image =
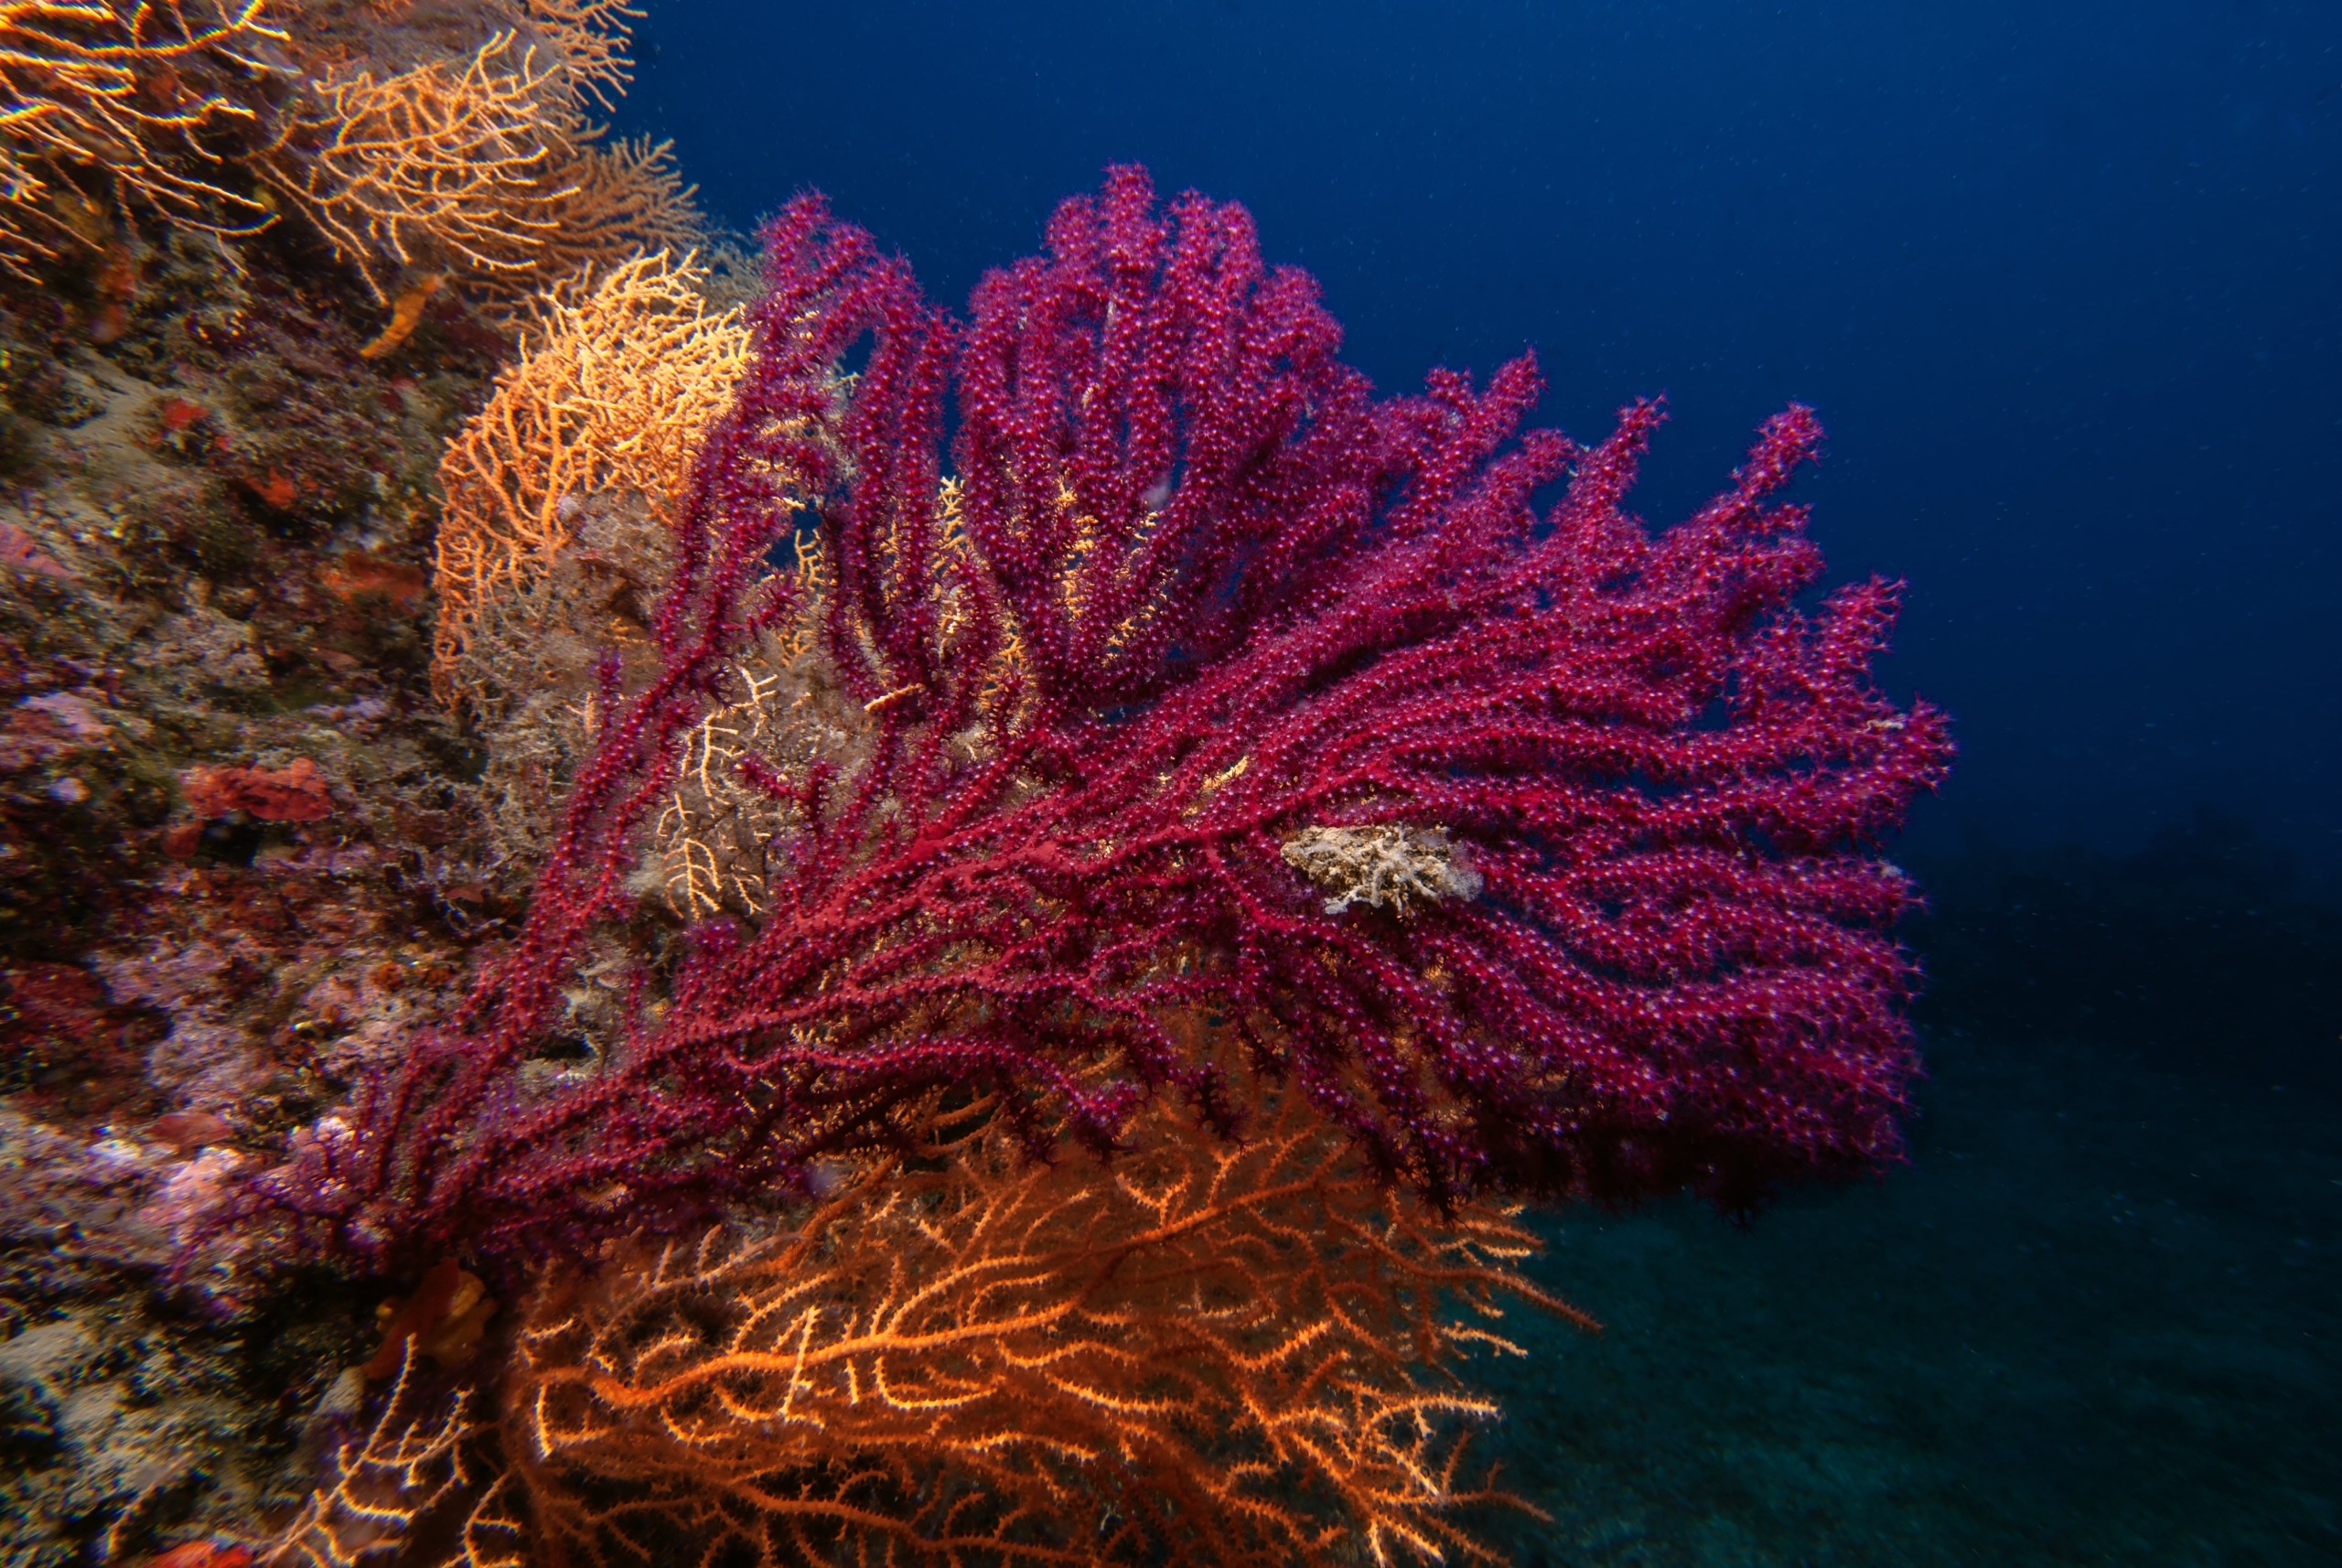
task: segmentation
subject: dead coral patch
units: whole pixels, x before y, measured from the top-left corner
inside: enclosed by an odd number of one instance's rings
[[[810,823],[802,804],[761,787],[746,769],[768,768],[767,778],[804,779],[818,766],[840,779],[852,779],[868,762],[876,726],[864,705],[853,701],[813,645],[810,624],[790,636],[773,636],[724,674],[719,701],[700,723],[683,734],[675,780],[653,822],[642,878],[678,918],[688,922],[725,915],[752,924],[766,913],[772,886],[785,876]]]

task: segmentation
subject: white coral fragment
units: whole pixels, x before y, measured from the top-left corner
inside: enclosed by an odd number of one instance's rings
[[[1361,827],[1310,827],[1283,843],[1282,857],[1317,886],[1338,895],[1324,904],[1327,914],[1338,914],[1355,901],[1380,908],[1387,903],[1404,917],[1410,897],[1434,902],[1444,898],[1472,899],[1481,889],[1483,882],[1443,828],[1416,829],[1400,823]]]

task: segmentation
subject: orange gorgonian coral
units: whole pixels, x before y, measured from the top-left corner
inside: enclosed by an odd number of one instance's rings
[[[1491,1326],[1510,1295],[1593,1326],[1518,1272],[1537,1243],[1507,1209],[1475,1201],[1445,1216],[1368,1177],[1340,1133],[1284,1091],[1241,1147],[1166,1110],[1141,1121],[1138,1147],[1113,1161],[1034,1165],[986,1102],[936,1117],[917,1157],[874,1167],[792,1229],[758,1238],[721,1231],[548,1284],[531,1306],[506,1396],[507,1483],[525,1492],[536,1560],[600,1567],[672,1561],[779,1564],[1308,1564],[1497,1557],[1456,1517],[1467,1505],[1515,1502],[1465,1464],[1461,1429],[1497,1412],[1456,1381],[1450,1366],[1467,1352],[1522,1353]]]
[[[0,266],[29,279],[39,263],[107,249],[118,214],[134,206],[214,232],[246,231],[268,220],[266,209],[202,175],[226,161],[205,139],[226,127],[257,127],[259,114],[228,90],[279,70],[262,53],[286,38],[264,16],[262,0],[9,0],[0,5]]]
[[[257,0],[0,0],[0,267],[27,280],[59,258],[102,256],[101,342],[121,335],[124,306],[136,290],[138,241],[128,221],[145,214],[221,234],[252,232],[285,210],[308,221],[393,317],[370,348],[370,358],[393,352],[414,329],[435,292],[448,285],[504,326],[531,296],[581,272],[600,272],[638,253],[698,242],[703,222],[664,144],[607,140],[586,111],[610,105],[628,82],[628,8],[620,0],[481,0],[410,18],[403,5],[301,0],[291,31],[274,25]]]
[[[553,220],[542,211],[553,149],[543,127],[554,60],[504,31],[487,40],[467,61],[432,61],[381,78],[367,70],[317,82],[309,134],[290,144],[268,165],[273,186],[306,215],[387,304],[386,286],[403,267],[462,265],[484,272],[525,272]]]
[[[476,1392],[429,1386],[421,1351],[410,1345],[400,1358],[381,1412],[363,1435],[336,1445],[327,1458],[328,1477],[257,1558],[262,1568],[355,1568],[360,1563],[396,1561],[414,1541],[451,1536],[457,1545],[438,1559],[478,1568],[523,1568],[524,1561],[509,1550],[515,1532],[495,1508],[494,1468],[483,1444]]]
[[[746,360],[747,336],[736,312],[714,312],[696,290],[702,274],[662,253],[624,263],[598,280],[547,296],[523,326],[524,352],[500,377],[488,403],[452,441],[439,468],[446,506],[438,536],[435,582],[441,600],[433,665],[435,690],[452,703],[478,686],[460,668],[488,617],[543,575],[569,539],[585,499],[613,489],[635,491],[662,523],[681,490],[703,431],[727,403]]]
[[[685,184],[671,157],[669,145],[645,137],[602,142],[597,132],[582,132],[571,139],[568,156],[558,171],[558,188],[547,197],[545,210],[553,222],[536,253],[532,274],[542,280],[559,280],[584,271],[598,271],[643,252],[692,251],[704,241],[705,229],[693,199],[697,187]]]
[[[403,276],[450,274],[491,304],[508,305],[585,266],[604,266],[635,252],[689,242],[700,233],[699,217],[662,145],[619,143],[606,146],[584,113],[588,99],[607,104],[628,80],[624,8],[607,0],[528,0],[507,26],[462,56],[432,56],[396,70],[343,65],[322,70],[296,130],[259,166],[274,191],[310,220],[385,306],[392,302]]]
[[[526,18],[530,29],[552,48],[568,74],[570,91],[581,100],[588,95],[607,110],[631,81],[631,61],[625,49],[631,20],[643,14],[620,0],[526,0]]]

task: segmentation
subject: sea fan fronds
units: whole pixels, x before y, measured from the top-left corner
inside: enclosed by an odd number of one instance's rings
[[[228,160],[206,141],[225,129],[258,130],[257,95],[234,91],[272,71],[263,52],[286,38],[265,14],[264,0],[182,0],[161,5],[107,0],[13,0],[0,5],[0,266],[30,280],[40,263],[70,255],[98,256],[113,244],[116,219],[127,209],[155,212],[182,225],[220,232],[245,231],[266,224],[269,210],[216,177]]]
[[[1133,1149],[1114,1162],[1033,1165],[985,1102],[935,1116],[915,1157],[877,1163],[796,1226],[759,1236],[727,1230],[631,1254],[596,1276],[559,1275],[532,1306],[507,1402],[506,1447],[519,1456],[545,1560],[608,1568],[670,1560],[779,1564],[1277,1564],[1496,1559],[1458,1517],[1471,1505],[1512,1502],[1463,1455],[1462,1430],[1497,1412],[1453,1377],[1462,1357],[1523,1353],[1499,1328],[1507,1296],[1592,1324],[1530,1283],[1517,1266],[1538,1244],[1506,1208],[1472,1202],[1445,1216],[1374,1182],[1340,1132],[1290,1090],[1272,1095],[1254,1137],[1231,1146],[1184,1114],[1159,1107],[1140,1120]]]
[[[481,668],[474,651],[484,636],[493,639],[519,598],[548,575],[559,553],[575,536],[584,502],[610,490],[638,494],[662,526],[670,525],[703,433],[728,402],[747,359],[749,338],[736,312],[714,312],[696,290],[701,275],[691,263],[661,253],[624,263],[600,278],[548,295],[523,322],[524,352],[500,378],[491,399],[451,443],[439,468],[446,509],[438,537],[435,583],[441,606],[435,644],[434,683],[443,701],[480,703],[511,679],[512,671]]]

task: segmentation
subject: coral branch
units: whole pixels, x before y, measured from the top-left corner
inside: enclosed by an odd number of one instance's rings
[[[1525,357],[1481,386],[1444,370],[1417,396],[1381,400],[1334,357],[1339,335],[1305,274],[1264,268],[1244,211],[1187,195],[1159,214],[1143,172],[1122,168],[1052,220],[1048,252],[988,276],[964,328],[922,300],[905,269],[807,198],[772,224],[751,365],[700,452],[672,538],[677,564],[639,680],[610,671],[524,934],[465,1008],[267,1189],[362,1251],[514,1251],[683,1221],[805,1175],[814,1160],[900,1140],[902,1113],[940,1085],[992,1095],[1037,1153],[1062,1133],[1103,1148],[1149,1094],[1187,1095],[1230,1130],[1241,1117],[1214,1069],[1181,1046],[1182,1019],[1224,1019],[1258,1070],[1295,1083],[1386,1177],[1443,1200],[1488,1187],[1617,1198],[1687,1185],[1736,1205],[1785,1178],[1855,1173],[1892,1158],[1914,1052],[1900,1010],[1913,974],[1887,932],[1914,893],[1875,847],[1950,755],[1941,714],[1891,705],[1869,681],[1896,595],[1877,581],[1797,607],[1822,570],[1800,510],[1774,498],[1821,440],[1810,410],[1772,419],[1725,494],[1656,537],[1619,509],[1660,411],[1639,403],[1597,447],[1523,425],[1542,383]],[[580,1043],[563,998],[596,942],[639,913],[651,818],[674,797],[696,725],[737,702],[776,634],[803,626],[823,680],[859,706],[868,730],[847,752],[741,758],[737,777],[787,810],[762,868],[761,911],[697,924],[676,961],[639,964],[628,1021],[585,1033],[583,1070],[537,1062]],[[1400,830],[1459,859],[1478,884],[1396,906],[1326,897],[1303,868],[1324,833]],[[821,536],[819,584],[782,569],[809,515]],[[866,337],[868,360],[842,381],[840,357]]]
[[[310,134],[295,139],[267,166],[274,189],[299,208],[388,305],[386,284],[400,267],[438,272],[456,266],[485,274],[526,272],[556,223],[547,208],[561,192],[545,188],[561,150],[549,132],[564,108],[552,84],[560,62],[507,31],[491,36],[464,62],[431,61],[379,80],[370,70],[317,83]]]
[[[912,1169],[886,1161],[790,1230],[757,1240],[723,1232],[639,1255],[593,1280],[559,1279],[536,1300],[507,1398],[506,1447],[519,1455],[545,1559],[609,1568],[671,1555],[752,1563],[1289,1564],[1497,1558],[1462,1527],[1467,1505],[1510,1502],[1489,1485],[1465,1480],[1459,1428],[1496,1413],[1452,1379],[1461,1358],[1522,1353],[1495,1330],[1507,1295],[1587,1321],[1532,1286],[1515,1267],[1537,1244],[1506,1212],[1477,1205],[1446,1218],[1385,1193],[1346,1151],[1346,1140],[1289,1093],[1270,1098],[1257,1135],[1240,1149],[1160,1109],[1140,1127],[1143,1152],[1115,1163],[1033,1166],[979,1104],[942,1119]]]
[[[419,1351],[409,1347],[395,1361],[395,1374],[380,1413],[363,1435],[337,1445],[328,1460],[328,1480],[316,1489],[259,1560],[263,1568],[351,1568],[370,1561],[395,1560],[399,1551],[469,1514],[475,1530],[493,1516],[491,1467],[478,1450],[482,1432],[473,1391],[428,1387]],[[493,1556],[474,1552],[470,1568],[487,1568]]]
[[[713,312],[696,291],[702,274],[663,254],[638,258],[545,298],[523,322],[524,353],[500,379],[489,403],[451,443],[439,469],[445,501],[435,579],[441,606],[435,647],[434,682],[443,700],[492,704],[526,676],[510,666],[500,629],[547,575],[559,551],[574,538],[585,499],[612,490],[634,492],[646,501],[661,527],[670,527],[698,443],[728,400],[747,359],[747,337],[736,314]]]
[[[255,166],[277,195],[306,216],[386,306],[393,304],[402,277],[455,274],[488,303],[507,306],[581,271],[607,269],[636,252],[693,243],[701,221],[663,145],[622,142],[605,147],[585,116],[587,99],[607,102],[628,78],[624,21],[634,13],[608,0],[528,0],[512,21],[461,57],[431,56],[398,70],[333,68],[316,80],[281,144]]]
[[[248,76],[265,72],[259,52],[286,38],[265,18],[263,0],[173,0],[168,5],[108,0],[30,0],[0,5],[0,265],[32,279],[36,263],[68,254],[96,255],[111,242],[113,209],[134,202],[182,224],[220,232],[250,231],[269,220],[266,208],[193,170],[217,169],[226,161],[205,145],[205,136],[228,125],[256,124],[254,109],[208,81],[226,69]]]
[[[601,272],[639,252],[696,243],[702,221],[663,143],[606,142],[586,113],[590,103],[607,107],[629,79],[626,24],[636,14],[616,0],[489,0],[467,9],[480,36],[460,43],[444,37],[450,16],[393,28],[324,0],[296,7],[297,33],[272,25],[261,0],[48,0],[0,5],[0,265],[28,280],[57,260],[103,258],[114,310],[135,290],[136,217],[225,234],[254,232],[287,209],[306,219],[395,317],[374,349],[386,354],[414,329],[430,288],[447,279],[497,314],[580,271]]]

